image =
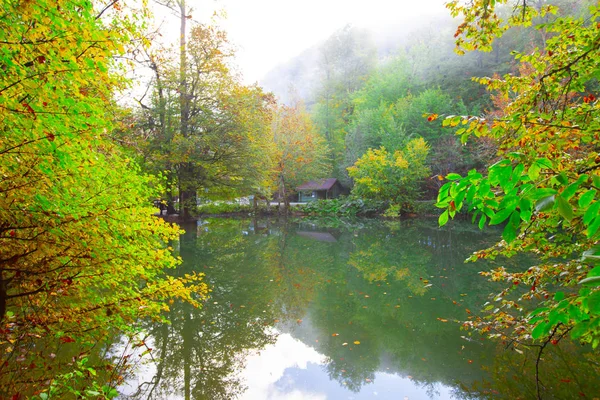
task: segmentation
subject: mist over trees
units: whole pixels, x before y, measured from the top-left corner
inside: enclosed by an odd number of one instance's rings
[[[528,51],[545,43],[549,34],[531,27],[519,27],[506,33],[495,41],[491,52],[475,51],[460,55],[455,52],[455,34],[458,23],[447,14],[411,24],[382,28],[375,32],[353,26],[342,27],[326,40],[267,74],[262,82],[264,87],[274,92],[282,102],[290,101],[290,88],[304,100],[318,130],[327,141],[332,174],[349,188],[355,183],[347,171],[370,149],[384,148],[393,153],[417,137],[424,138],[430,148],[426,163],[431,173],[429,177],[421,177],[415,189],[422,199],[434,199],[441,183],[435,176],[441,177],[453,171],[463,173],[473,168],[481,169],[494,159],[496,148],[490,139],[475,139],[463,145],[454,133],[462,127],[442,127],[438,116],[461,115],[483,116],[493,113],[502,108],[502,100],[489,94],[473,77],[502,75],[506,73],[519,73],[519,63],[513,56],[514,51]],[[578,15],[585,12],[586,6],[577,1],[561,1],[561,12]],[[501,8],[499,12],[507,16],[511,10]]]

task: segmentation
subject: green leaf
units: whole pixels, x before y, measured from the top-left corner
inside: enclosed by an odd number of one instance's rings
[[[561,172],[561,173],[555,176],[556,182],[557,180],[560,184],[565,185],[568,183],[568,179],[567,175],[563,172]]]
[[[532,204],[530,200],[525,198],[522,198],[519,203],[520,212],[520,216],[523,221],[526,222],[530,221],[532,213]]]
[[[591,205],[585,213],[583,218],[584,224],[588,225],[598,216],[600,209],[600,202],[597,201]]]
[[[549,331],[549,324],[547,323],[539,323],[533,330],[531,334],[531,335],[533,339],[538,339],[546,335]]]
[[[550,309],[547,307],[540,307],[542,308],[538,308],[530,313],[529,316],[529,317],[533,317],[544,312],[548,311]]]
[[[592,202],[594,199],[596,195],[596,191],[595,189],[591,189],[580,196],[578,203],[579,207],[583,208],[589,206]]]
[[[574,339],[578,339],[588,333],[589,333],[589,321],[583,321],[575,325],[571,332],[571,337]]]
[[[532,182],[538,179],[540,174],[541,167],[537,164],[535,163],[531,165],[528,170],[528,176]]]
[[[588,277],[580,281],[579,284],[583,285],[584,284],[592,284],[597,286],[600,285],[600,276],[595,276],[591,277]]]
[[[592,248],[583,252],[581,260],[585,262],[588,261],[596,262],[600,260],[600,246],[596,246]],[[590,273],[591,275],[591,272],[597,269],[595,267]],[[588,276],[590,276],[589,273]]]
[[[481,230],[485,227],[486,217],[485,215],[482,215],[479,221],[478,225],[480,230]]]
[[[509,222],[505,227],[502,234],[503,239],[508,243],[510,243],[516,238],[520,220],[520,216],[518,211],[515,211],[511,214]]]
[[[552,208],[554,204],[555,200],[555,197],[556,196],[553,195],[543,198],[536,203],[536,207],[535,208],[537,212],[541,212],[546,211]]]
[[[587,237],[590,238],[597,232],[600,227],[600,215],[593,220],[593,222],[588,226],[587,233]]]
[[[450,173],[444,177],[448,180],[453,181],[457,180],[462,178],[463,177],[459,174],[455,173]]]
[[[449,218],[449,214],[448,210],[445,210],[439,217],[438,222],[439,226],[443,226],[448,222]]]
[[[564,292],[560,291],[558,292],[556,292],[554,298],[555,301],[559,302],[565,298],[565,296]]]
[[[600,314],[600,290],[596,290],[595,292],[591,294],[588,298],[588,308],[591,313],[596,314]]]
[[[566,188],[565,188],[561,194],[561,197],[565,199],[566,200],[570,200],[577,191],[581,183],[578,179],[578,181],[573,183]]]
[[[493,215],[490,220],[489,225],[496,225],[503,222],[504,221],[510,216],[513,211],[514,210],[508,209],[503,209]]]
[[[537,200],[548,197],[549,196],[554,195],[558,192],[554,189],[550,188],[537,188],[539,189],[535,189],[531,192],[530,197],[533,200]]]
[[[568,324],[569,320],[568,315],[556,309],[554,309],[549,313],[548,317],[548,321],[551,326],[555,325],[559,323]]]
[[[567,220],[570,221],[572,220],[574,215],[572,207],[569,202],[562,197],[563,196],[559,196],[555,199],[557,200],[557,205],[559,213],[562,216]]]

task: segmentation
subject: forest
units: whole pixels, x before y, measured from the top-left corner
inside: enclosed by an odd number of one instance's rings
[[[112,342],[153,355],[147,335],[149,323],[181,319],[175,310],[202,309],[219,289],[211,284],[211,270],[188,268],[179,243],[183,224],[198,223],[207,214],[270,216],[284,219],[321,216],[337,221],[347,217],[368,216],[391,222],[434,217],[441,228],[463,218],[479,229],[499,229],[498,241],[476,248],[467,256],[470,261],[485,260],[495,265],[480,273],[491,294],[457,323],[464,329],[517,350],[530,349],[535,353],[535,399],[546,393],[537,369],[549,344],[576,343],[596,348],[600,343],[600,153],[599,145],[600,9],[594,0],[498,0],[448,1],[447,16],[388,40],[377,39],[369,30],[349,24],[265,76],[260,83],[246,85],[235,67],[235,46],[216,22],[197,22],[186,0],[138,2],[75,0],[6,0],[0,14],[0,194],[0,398],[116,398],[128,373],[135,367],[128,354],[117,355]],[[334,177],[341,186],[341,197],[297,205],[299,187],[304,184]],[[166,39],[153,22],[159,12],[168,12],[177,20],[178,36]],[[494,264],[496,260],[528,255],[534,260],[515,268]],[[360,260],[347,263],[358,270],[378,267],[361,251]]]

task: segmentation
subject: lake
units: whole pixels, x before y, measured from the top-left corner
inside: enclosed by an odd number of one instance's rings
[[[153,351],[142,358],[136,371],[120,389],[123,398],[156,399],[391,399],[536,398],[535,362],[537,351],[521,347],[515,351],[509,343],[493,342],[461,329],[461,321],[479,313],[489,294],[499,288],[478,275],[479,271],[493,267],[489,262],[463,263],[473,251],[495,242],[501,232],[495,230],[481,231],[469,223],[454,222],[441,230],[435,220],[384,221],[378,220],[294,220],[208,219],[187,227],[176,247],[183,261],[176,274],[202,271],[212,291],[202,310],[176,302],[170,305],[169,324],[146,322],[147,344]],[[600,392],[598,359],[588,348],[566,342],[546,350],[540,366],[540,381],[544,398],[592,398]],[[528,268],[528,259],[496,261],[508,268]]]

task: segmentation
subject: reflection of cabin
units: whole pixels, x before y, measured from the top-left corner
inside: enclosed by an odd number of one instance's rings
[[[317,232],[301,231],[297,231],[296,234],[300,236],[312,239],[323,242],[337,242],[337,239],[331,233],[327,232]]]
[[[331,199],[336,198],[343,192],[343,188],[336,178],[329,178],[327,179],[323,179],[307,182],[297,187],[298,197],[298,202],[308,202],[323,199]]]

